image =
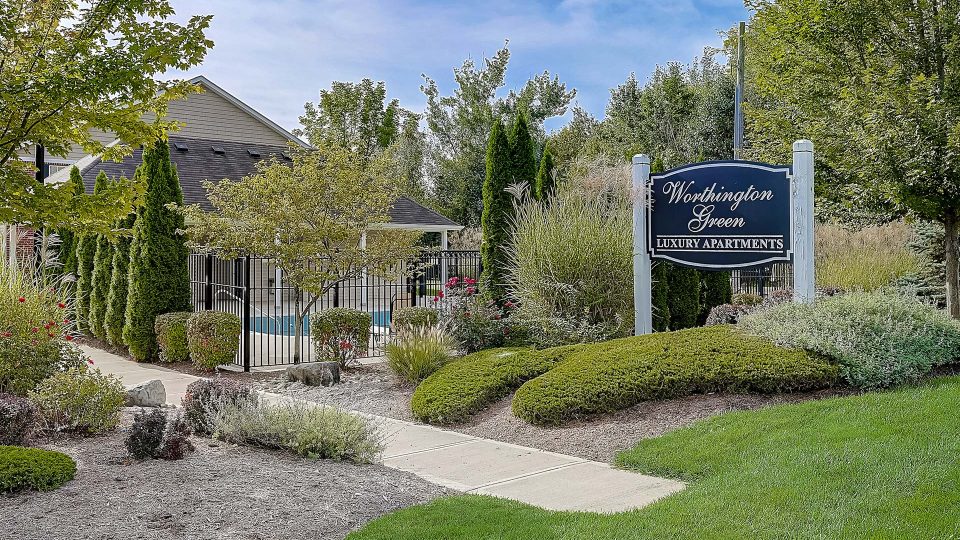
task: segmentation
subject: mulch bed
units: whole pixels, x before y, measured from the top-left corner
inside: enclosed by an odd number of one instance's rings
[[[510,395],[464,423],[446,427],[462,433],[566,454],[603,462],[611,462],[616,452],[632,447],[641,439],[654,437],[704,418],[731,411],[754,409],[777,404],[793,403],[854,393],[848,389],[831,389],[813,392],[773,395],[712,394],[687,396],[683,398],[645,402],[613,414],[601,415],[569,423],[559,427],[543,427],[531,425],[512,415]],[[294,396],[329,405],[402,420],[414,421],[408,404],[414,388],[401,383],[386,364],[374,364],[346,370],[341,374],[341,384],[331,387],[312,387],[286,382],[282,374],[257,382],[257,387],[263,390]]]
[[[0,497],[1,537],[15,539],[213,539],[338,539],[372,519],[405,507],[425,502],[450,492],[415,476],[378,465],[360,465],[302,458],[284,453],[223,444],[201,438],[192,438],[197,450],[180,461],[149,460],[131,463],[124,446],[122,432],[102,437],[52,441],[42,446],[69,454],[79,463],[76,479],[50,493],[28,492]]]

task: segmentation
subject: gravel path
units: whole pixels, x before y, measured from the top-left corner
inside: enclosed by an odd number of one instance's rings
[[[357,465],[296,457],[289,454],[214,443],[208,439],[193,438],[198,450],[180,461],[149,460],[129,463],[120,433],[91,439],[70,439],[44,445],[71,455],[78,463],[77,478],[52,493],[26,492],[11,496],[0,496],[1,537],[21,540],[46,539],[255,539],[314,540],[341,539],[350,531],[375,518],[401,508],[428,501],[450,492],[410,474],[375,465]]]
[[[851,391],[834,389],[815,392],[774,395],[747,395],[725,394],[694,395],[676,399],[645,402],[619,412],[569,423],[563,426],[549,428],[531,425],[513,416],[510,408],[512,395],[492,405],[466,422],[448,428],[465,434],[528,446],[603,462],[611,462],[616,452],[633,446],[641,439],[654,437],[704,418],[731,411],[753,409],[777,404],[792,403],[847,394]],[[311,387],[285,381],[282,374],[272,379],[257,381],[258,387],[268,391],[291,395],[317,402],[402,420],[414,421],[408,404],[414,387],[401,384],[385,364],[374,364],[342,372],[342,384],[332,387]]]

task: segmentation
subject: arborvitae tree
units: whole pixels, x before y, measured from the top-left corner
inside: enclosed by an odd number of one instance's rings
[[[75,306],[78,325],[81,330],[90,331],[90,312],[93,284],[94,263],[97,249],[98,235],[90,234],[82,234],[77,247],[77,272],[76,299]],[[108,187],[109,180],[105,172],[101,170],[95,180],[94,194],[99,194]]]
[[[531,135],[525,114],[521,112],[517,115],[509,137],[511,171],[512,169],[512,184],[520,184],[525,182],[530,189],[535,185],[538,166],[536,155],[536,144]]]
[[[112,270],[113,245],[110,239],[103,235],[97,235],[96,244],[91,280],[91,287],[88,318],[89,329],[93,335],[101,339],[106,339],[104,324]]]
[[[669,275],[668,271],[670,264],[666,261],[659,260],[653,262],[652,269],[652,297],[651,301],[652,307],[652,321],[654,331],[666,331],[670,329],[669,283]]]
[[[540,201],[546,200],[554,191],[554,160],[549,144],[545,144],[533,189],[534,198]]]
[[[730,278],[730,273],[727,271],[701,271],[701,284],[702,288],[701,311],[698,322],[700,325],[704,324],[712,308],[718,305],[730,303],[732,300],[732,290]]]
[[[129,236],[122,236],[117,241],[113,250],[109,290],[107,297],[107,305],[103,322],[107,341],[113,345],[118,346],[123,344],[122,329],[123,331],[128,293],[130,246],[133,239]],[[122,229],[132,229],[137,215],[133,213],[119,223]]]
[[[481,254],[483,269],[481,280],[485,293],[491,300],[501,301],[506,295],[506,257],[505,248],[509,239],[510,220],[513,212],[513,196],[506,190],[513,180],[511,147],[502,122],[498,120],[493,126],[488,143],[486,161],[486,174],[482,192],[483,197]]]
[[[62,265],[61,270],[64,275],[69,274],[76,277],[78,270],[77,248],[81,235],[69,229],[63,229],[57,232],[61,242],[59,250],[59,261]],[[68,182],[72,185],[73,193],[81,196],[85,191],[81,174],[77,166],[72,166],[70,172],[70,176]]]
[[[183,215],[167,207],[169,203],[183,204],[183,197],[176,170],[170,160],[168,142],[162,139],[143,150],[143,159],[137,173],[146,181],[145,201],[136,222],[130,250],[129,287],[122,340],[128,345],[130,353],[137,361],[147,361],[153,358],[157,350],[154,322],[157,315],[170,312],[189,310],[190,296],[188,268],[188,250],[183,239],[176,231],[185,227]]]
[[[672,264],[668,271],[668,282],[669,296],[668,301],[670,313],[670,330],[678,330],[697,326],[700,314],[701,280],[698,269]]]

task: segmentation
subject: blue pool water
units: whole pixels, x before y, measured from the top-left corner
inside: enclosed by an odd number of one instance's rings
[[[295,335],[296,323],[296,317],[292,315],[269,317],[271,316],[257,316],[252,319],[253,331],[263,333],[274,335],[291,336]],[[390,322],[390,311],[378,311],[371,313],[373,326],[389,326]],[[309,315],[304,318],[302,336],[309,336]]]

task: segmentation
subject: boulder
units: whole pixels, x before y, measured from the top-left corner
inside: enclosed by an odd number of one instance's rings
[[[164,384],[159,380],[151,380],[128,388],[126,395],[126,406],[152,407],[161,407],[165,405],[166,401],[166,394]]]
[[[292,382],[300,382],[309,386],[329,386],[340,383],[340,366],[338,362],[332,361],[320,362],[294,365],[287,368],[285,373],[288,380]]]

